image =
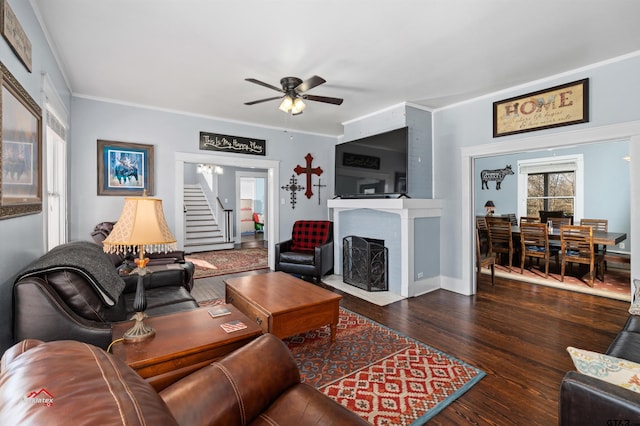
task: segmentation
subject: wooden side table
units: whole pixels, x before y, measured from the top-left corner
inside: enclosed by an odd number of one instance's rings
[[[156,335],[151,339],[134,343],[117,342],[112,347],[113,355],[123,360],[158,391],[163,389],[178,380],[224,356],[254,339],[262,334],[262,329],[232,305],[227,304],[230,314],[213,319],[208,312],[211,307],[207,307],[146,319],[145,323],[155,329]],[[246,324],[247,328],[229,333],[225,332],[219,325],[234,320],[240,320]],[[131,321],[114,324],[112,334],[114,340],[122,337],[131,326]]]

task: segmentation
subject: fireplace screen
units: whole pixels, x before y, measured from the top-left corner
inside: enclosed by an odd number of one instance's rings
[[[384,240],[379,240],[354,236],[348,236],[343,238],[343,281],[346,283],[367,291],[388,291],[388,250],[384,245]]]

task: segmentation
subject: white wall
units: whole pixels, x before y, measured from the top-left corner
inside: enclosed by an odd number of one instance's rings
[[[581,143],[595,137],[601,140],[611,140],[615,134],[618,140],[626,130],[618,128],[607,131],[610,125],[640,120],[640,110],[634,105],[640,96],[640,88],[637,77],[640,73],[640,57],[636,55],[614,62],[602,64],[506,91],[434,112],[435,159],[434,163],[435,183],[435,198],[443,199],[442,235],[447,237],[440,242],[441,253],[456,254],[441,256],[441,269],[443,288],[466,293],[474,292],[472,268],[472,230],[473,204],[471,162],[474,155],[515,152],[521,149],[542,149],[552,146]],[[590,78],[590,122],[576,125],[498,138],[492,138],[492,102],[577,80],[583,78]],[[637,222],[639,218],[636,210],[632,209],[631,223]],[[631,172],[639,159],[634,158],[631,164]],[[637,232],[632,226],[632,236],[637,240]],[[631,124],[631,132],[635,131]]]
[[[0,353],[2,353],[10,343],[12,338],[12,285],[15,275],[29,263],[45,252],[44,217],[42,213],[0,220],[0,269],[2,273],[0,280],[0,311],[2,315],[0,322]],[[64,80],[29,2],[25,1],[10,1],[11,7],[32,44],[32,73],[28,72],[25,66],[21,63],[4,38],[0,36],[0,60],[36,102],[43,108],[42,85],[43,73],[48,74],[65,107],[69,112],[70,94]],[[43,165],[43,177],[45,171]]]
[[[242,166],[243,159],[274,160],[280,162],[280,179],[278,187],[286,184],[291,176],[296,165],[306,165],[304,157],[309,153],[314,157],[313,166],[323,167],[322,181],[328,185],[323,191],[324,195],[333,193],[333,147],[337,141],[335,137],[292,132],[188,115],[75,97],[72,103],[73,119],[71,153],[71,239],[90,239],[89,233],[98,222],[118,219],[123,205],[123,197],[97,196],[97,140],[101,139],[154,145],[155,163],[155,196],[163,200],[164,211],[170,227],[174,228],[175,220],[174,203],[183,201],[175,199],[175,187],[178,180],[175,174],[175,152],[199,154],[198,162],[216,164],[206,158],[223,157],[237,159],[238,166]],[[241,155],[199,150],[199,131],[265,139],[267,145],[266,156]],[[326,203],[318,205],[317,197],[307,199],[302,192],[298,193],[296,206],[293,210],[289,203],[289,192],[281,190],[275,195],[280,203],[280,238],[275,242],[288,238],[294,221],[298,219],[323,219],[327,217]],[[305,175],[300,175],[298,183],[305,183]],[[318,182],[315,175],[313,182]]]

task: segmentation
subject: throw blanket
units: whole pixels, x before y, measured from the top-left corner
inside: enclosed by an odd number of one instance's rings
[[[54,271],[72,271],[81,275],[91,284],[100,297],[105,306],[114,306],[126,285],[117,273],[111,261],[101,247],[93,243],[85,241],[78,241],[57,246],[29,265],[17,276],[16,282],[22,278],[41,275]]]

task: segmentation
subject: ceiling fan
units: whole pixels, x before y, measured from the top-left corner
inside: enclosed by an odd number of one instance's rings
[[[244,80],[284,93],[283,95],[257,100],[245,103],[245,105],[252,105],[264,102],[278,99],[282,99],[279,109],[286,113],[290,113],[293,115],[298,115],[302,113],[305,107],[303,100],[308,100],[333,104],[338,105],[342,105],[343,99],[339,98],[329,97],[308,94],[304,93],[326,82],[327,81],[318,76],[314,76],[304,81],[296,77],[285,77],[280,80],[281,88],[269,84],[252,78],[247,78]]]

